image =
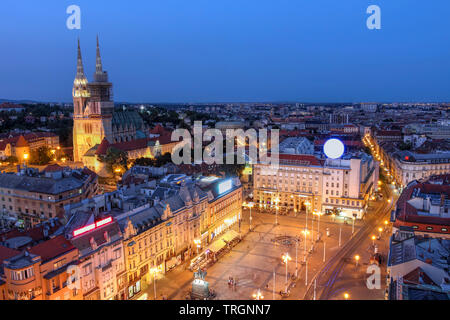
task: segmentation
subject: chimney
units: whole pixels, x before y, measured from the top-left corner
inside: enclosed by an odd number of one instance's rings
[[[90,243],[92,250],[96,250],[97,249],[97,245],[95,240],[92,236],[90,239]]]
[[[104,233],[104,237],[107,243],[109,243],[110,242],[110,238],[108,232],[109,231],[105,231]]]

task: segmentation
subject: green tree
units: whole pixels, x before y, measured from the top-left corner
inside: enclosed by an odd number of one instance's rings
[[[155,164],[155,159],[151,158],[143,157],[139,158],[134,160],[134,165],[145,166],[154,166]]]
[[[45,165],[52,161],[52,155],[50,149],[46,146],[42,146],[37,149],[30,152],[30,164],[41,165]]]
[[[7,158],[6,156],[5,162],[12,163],[12,164],[14,163],[18,163],[18,158],[15,156],[8,156]]]
[[[128,157],[127,153],[119,149],[111,147],[107,150],[106,155],[99,155],[99,161],[105,164],[108,171],[114,175],[125,172],[128,168]]]

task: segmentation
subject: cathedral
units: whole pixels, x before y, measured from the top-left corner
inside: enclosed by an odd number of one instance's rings
[[[100,53],[99,42],[97,36],[96,67],[92,82],[88,82],[84,72],[79,39],[78,41],[77,70],[72,92],[74,109],[73,118],[73,153],[74,161],[79,162],[98,173],[102,170],[102,165],[98,160],[98,156],[105,152],[111,145],[128,152],[130,159],[140,157],[152,157],[152,146],[160,142],[155,139],[149,139],[150,129],[137,112],[128,110],[115,110],[112,95],[112,84],[108,80],[108,74],[103,69]]]

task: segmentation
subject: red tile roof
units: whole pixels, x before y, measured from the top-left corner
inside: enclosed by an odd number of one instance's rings
[[[147,138],[140,138],[142,139],[138,139],[130,141],[115,143],[110,146],[119,149],[123,151],[128,151],[140,149],[143,149],[147,147],[149,139]]]
[[[321,165],[319,161],[315,156],[311,155],[306,155],[286,154],[279,154],[279,159],[280,163],[290,163],[294,164],[296,163],[300,165],[314,165],[319,166]]]
[[[62,234],[56,237],[38,244],[32,247],[28,252],[41,256],[42,260],[45,262],[61,255],[72,250],[76,249]]]
[[[3,260],[13,257],[21,253],[19,252],[21,251],[16,250],[0,245],[0,266],[3,262]]]
[[[95,154],[98,155],[104,155],[106,154],[108,149],[110,146],[110,145],[109,141],[105,138],[103,138],[102,142],[100,144],[97,149]]]
[[[57,164],[51,164],[49,165],[42,171],[47,172],[55,172],[62,171],[63,169],[63,167],[62,167]]]
[[[28,145],[28,143],[25,138],[21,135],[18,139],[16,145],[16,147],[27,147]]]

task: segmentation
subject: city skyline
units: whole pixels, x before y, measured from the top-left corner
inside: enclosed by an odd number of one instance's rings
[[[104,69],[109,72],[111,81],[115,83],[114,96],[116,101],[182,103],[231,102],[324,102],[439,102],[448,101],[450,62],[447,58],[450,48],[447,44],[449,24],[445,17],[449,4],[439,1],[427,5],[414,1],[398,1],[395,5],[385,1],[375,1],[382,11],[382,26],[380,30],[369,30],[366,26],[366,8],[372,3],[368,1],[350,1],[334,5],[330,0],[320,4],[294,4],[285,2],[275,8],[268,2],[251,2],[240,5],[197,1],[188,5],[176,1],[169,4],[142,3],[134,6],[133,14],[127,13],[123,4],[91,4],[83,0],[76,3],[81,9],[81,30],[69,30],[66,26],[66,9],[71,3],[49,4],[45,9],[5,2],[4,6],[9,13],[0,24],[1,29],[15,28],[3,37],[4,49],[0,55],[3,61],[9,61],[3,67],[4,78],[0,79],[0,99],[69,102],[71,93],[67,88],[75,75],[77,38],[80,37],[87,78],[91,80],[95,65],[95,36],[99,35],[102,47]]]

